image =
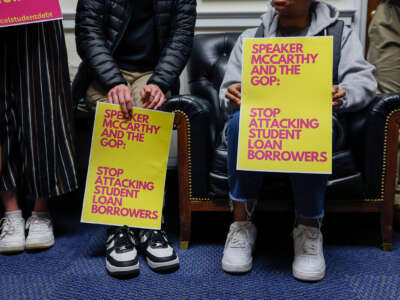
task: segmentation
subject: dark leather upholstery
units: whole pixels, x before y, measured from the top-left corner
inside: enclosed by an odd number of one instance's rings
[[[216,127],[218,132],[222,129],[228,116],[221,111],[219,100],[219,88],[222,82],[225,72],[230,53],[231,52],[238,37],[238,33],[228,33],[224,34],[218,34],[196,35],[193,44],[193,50],[188,63],[189,87],[191,94],[200,96],[207,100],[212,105],[212,120],[216,123]],[[214,131],[211,138],[214,145],[218,142]]]
[[[383,159],[383,152],[385,140],[385,134],[386,122],[389,116],[394,112],[399,109],[400,95],[398,94],[377,96],[373,103],[360,112],[352,113],[347,116],[348,123],[348,132],[349,136],[348,141],[350,147],[352,151],[358,167],[363,175],[363,181],[365,186],[364,190],[367,198],[372,199],[378,198],[381,193],[382,185],[382,174],[384,162]]]
[[[194,185],[192,185],[192,195],[196,197],[204,196],[208,195],[208,176],[212,154],[211,132],[215,133],[216,129],[211,122],[212,108],[209,102],[200,97],[194,96],[175,96],[167,101],[161,109],[165,111],[183,111],[189,120],[190,126],[190,136],[191,176],[196,180]]]
[[[228,198],[226,159],[226,145],[223,132],[227,117],[220,109],[218,95],[219,88],[223,78],[229,56],[238,36],[237,32],[224,34],[203,34],[195,36],[194,47],[188,66],[188,76],[190,91],[193,96],[181,96],[170,99],[164,108],[169,111],[176,109],[182,110],[189,116],[191,132],[191,185],[193,198]],[[342,119],[340,123],[345,125],[334,130],[339,134],[333,156],[333,173],[330,177],[327,194],[328,200],[366,199],[377,199],[382,198],[381,189],[385,124],[389,114],[400,107],[400,95],[384,95],[376,98],[370,105],[360,112],[352,113],[346,113],[334,117],[334,124],[340,124],[335,121],[336,117]],[[277,198],[288,197],[290,186],[285,175],[281,174],[266,174],[266,182],[262,192],[268,192],[270,198],[272,193]]]

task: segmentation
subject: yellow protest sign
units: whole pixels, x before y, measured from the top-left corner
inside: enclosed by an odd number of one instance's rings
[[[124,119],[119,106],[110,104],[98,103],[97,108],[93,133],[91,153],[81,220],[82,222],[115,225],[124,225],[142,228],[159,229],[161,225],[162,209],[168,156],[173,125],[173,114],[164,112],[134,108],[132,116],[129,120]]]
[[[315,37],[297,38],[281,38],[243,39],[242,102],[240,112],[240,125],[237,169],[258,171],[331,174],[332,168],[332,83],[333,37]]]

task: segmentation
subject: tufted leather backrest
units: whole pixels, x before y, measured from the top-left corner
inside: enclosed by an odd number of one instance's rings
[[[213,110],[213,119],[217,121],[217,131],[221,130],[228,116],[221,110],[218,95],[221,84],[226,70],[226,66],[231,52],[239,36],[239,33],[219,33],[217,34],[199,34],[195,36],[192,53],[188,63],[188,77],[189,89],[191,94],[203,97],[211,102]]]

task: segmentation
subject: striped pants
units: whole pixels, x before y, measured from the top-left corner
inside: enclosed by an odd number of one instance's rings
[[[53,21],[0,29],[0,184],[0,191],[8,191],[17,189],[25,191],[32,197],[54,197],[71,191],[77,188],[77,180],[75,162],[75,151],[72,141],[73,130],[72,123],[72,107],[69,74],[63,29],[61,21]]]

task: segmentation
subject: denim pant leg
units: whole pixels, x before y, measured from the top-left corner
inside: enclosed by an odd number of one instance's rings
[[[240,112],[236,111],[232,116],[229,122],[227,133],[228,155],[227,159],[228,179],[231,200],[236,201],[241,201],[254,200],[258,198],[260,188],[263,182],[264,172],[259,172],[239,171],[236,169],[237,163],[237,154],[239,131],[239,124]]]
[[[292,186],[296,215],[301,217],[319,219],[324,216],[324,212],[325,194],[328,182],[329,175],[323,174],[289,174]],[[332,139],[333,149],[335,149],[336,140],[338,139],[334,125],[332,131]]]
[[[290,174],[290,176],[295,204],[296,215],[306,218],[321,219],[324,215],[324,211],[325,193],[328,181],[329,175],[323,174]]]

